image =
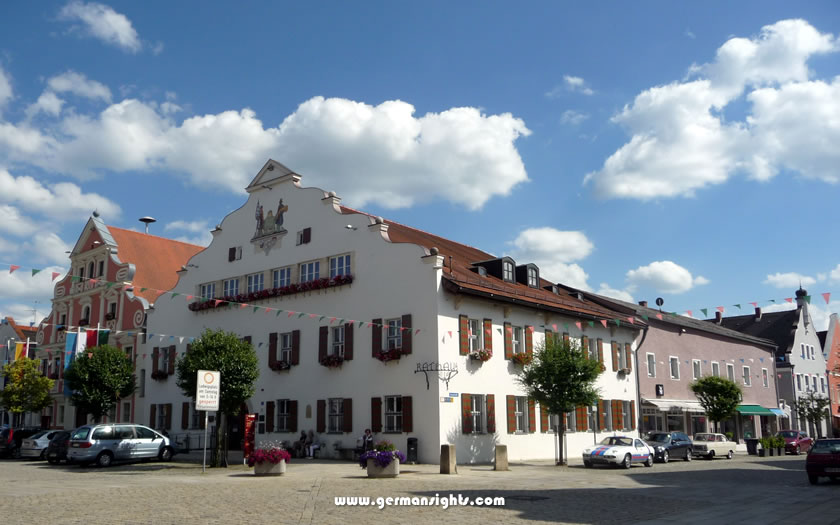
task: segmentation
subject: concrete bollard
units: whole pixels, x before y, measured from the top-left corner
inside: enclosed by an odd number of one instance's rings
[[[509,470],[508,461],[507,446],[498,444],[495,447],[495,455],[494,470],[499,471],[505,471]]]
[[[457,474],[456,453],[454,444],[441,444],[440,465],[440,474]]]

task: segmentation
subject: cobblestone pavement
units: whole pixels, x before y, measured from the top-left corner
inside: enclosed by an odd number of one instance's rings
[[[313,460],[293,460],[284,477],[257,478],[243,465],[201,472],[200,464],[182,462],[120,465],[106,469],[72,466],[51,466],[44,462],[0,460],[0,524],[37,523],[157,523],[230,523],[333,524],[358,523],[397,524],[448,523],[484,525],[491,523],[713,523],[766,524],[792,520],[797,523],[840,523],[840,482],[809,486],[804,471],[804,457],[737,457],[733,460],[679,462],[621,470],[603,468],[585,469],[579,464],[559,468],[544,462],[512,466],[509,472],[496,472],[487,466],[460,466],[458,475],[442,476],[435,465],[404,465],[398,479],[372,480],[355,463]],[[447,497],[452,494],[468,497],[505,497],[505,506],[468,506],[389,506],[336,506],[334,498],[347,496],[388,497]]]

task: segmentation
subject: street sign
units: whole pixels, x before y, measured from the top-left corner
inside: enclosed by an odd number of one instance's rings
[[[197,375],[196,410],[203,411],[219,411],[220,384],[220,372],[214,371],[198,370]]]

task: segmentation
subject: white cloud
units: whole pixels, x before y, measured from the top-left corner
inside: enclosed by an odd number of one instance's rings
[[[79,1],[72,1],[63,7],[59,13],[59,18],[72,21],[80,21],[83,25],[83,32],[108,44],[116,46],[127,52],[136,53],[141,50],[142,44],[136,31],[133,27],[131,22],[125,15],[118,13],[108,6],[94,2],[86,3]]]
[[[2,111],[4,107],[13,96],[13,91],[11,83],[11,79],[7,75],[2,67],[0,67],[0,115],[2,115]]]
[[[29,241],[23,243],[23,249],[31,254],[36,262],[50,264],[66,264],[69,256],[66,252],[72,249],[72,245],[68,244],[52,231],[45,234],[41,234]]]
[[[164,227],[164,231],[184,231],[200,235],[174,237],[174,240],[202,246],[208,246],[212,240],[212,235],[210,232],[210,227],[208,221],[185,221],[180,220],[169,223]]]
[[[0,217],[3,217],[0,221],[0,231],[4,231],[16,236],[27,236],[42,230],[42,227],[29,217],[24,217],[16,207],[4,204],[0,204]]]
[[[580,124],[589,118],[588,114],[579,112],[574,110],[565,110],[561,116],[560,122],[564,124],[578,125]]]
[[[72,183],[57,183],[47,187],[37,180],[28,176],[15,177],[6,170],[0,169],[0,203],[15,204],[27,210],[39,213],[52,219],[86,218],[95,210],[110,218],[118,218],[122,211],[117,204],[95,193],[83,193],[80,187]]]
[[[41,112],[54,116],[58,116],[61,111],[64,101],[51,91],[44,91],[39,97],[37,101],[25,110],[27,118],[31,118]]]
[[[588,96],[594,94],[594,91],[587,86],[584,79],[576,76],[564,75],[564,82],[567,90],[581,93]]]
[[[541,277],[553,282],[557,282],[577,288],[589,290],[587,282],[588,274],[574,261],[578,261],[588,256],[595,247],[581,231],[562,231],[547,227],[525,229],[510,243],[513,247],[512,255],[518,264],[535,263],[540,269]]]
[[[18,298],[25,298],[27,301],[32,300],[40,300],[47,303],[52,299],[54,290],[54,283],[51,276],[51,272],[60,272],[63,276],[66,272],[65,268],[58,266],[50,266],[42,269],[42,271],[34,276],[31,276],[31,272],[22,269],[10,274],[8,271],[4,272],[0,272],[0,287],[3,291],[3,299]]]
[[[621,290],[610,287],[607,283],[601,283],[599,288],[597,294],[629,302],[635,302],[633,297],[630,291],[626,290]]]
[[[691,39],[696,39],[696,35],[689,29],[691,28],[686,28],[685,32],[684,30],[684,35],[687,37]]]
[[[83,74],[71,70],[53,77],[48,80],[48,88],[57,93],[69,92],[78,96],[94,99],[101,99],[106,102],[111,102],[111,92],[109,88],[99,82],[89,79]]]
[[[15,303],[0,305],[0,318],[12,317],[18,325],[29,326],[33,319],[33,305],[37,311],[35,318],[35,324],[39,323],[43,318],[49,314],[49,298],[44,298],[46,299],[32,304]]]
[[[630,132],[631,139],[607,159],[601,169],[587,174],[584,180],[601,196],[643,199],[693,195],[699,189],[727,181],[735,172],[744,171],[758,179],[765,179],[775,174],[782,165],[805,175],[835,182],[840,179],[837,151],[828,146],[838,135],[836,88],[823,82],[809,82],[808,60],[814,55],[836,51],[838,47],[832,34],[822,34],[803,20],[784,20],[762,28],[760,35],[750,39],[733,37],[720,47],[712,63],[690,67],[690,75],[700,78],[649,88],[612,119]],[[753,89],[747,96],[753,111],[744,122],[724,120],[724,108],[744,94],[745,87]],[[826,136],[825,142],[808,138]]]
[[[786,273],[782,273],[768,274],[763,284],[767,284],[778,288],[789,289],[797,289],[800,285],[805,286],[811,286],[817,283],[815,278],[797,273],[793,272],[788,272]]]
[[[654,261],[646,266],[642,266],[634,270],[629,270],[625,276],[633,289],[639,286],[646,286],[660,292],[677,294],[686,292],[696,286],[708,284],[709,280],[701,276],[694,277],[687,269],[671,261]]]
[[[840,263],[835,268],[831,270],[827,276],[828,281],[833,284],[840,283]]]

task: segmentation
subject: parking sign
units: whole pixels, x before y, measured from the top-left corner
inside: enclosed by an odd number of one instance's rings
[[[196,410],[207,411],[219,411],[220,384],[220,372],[214,371],[198,370],[197,375]]]

